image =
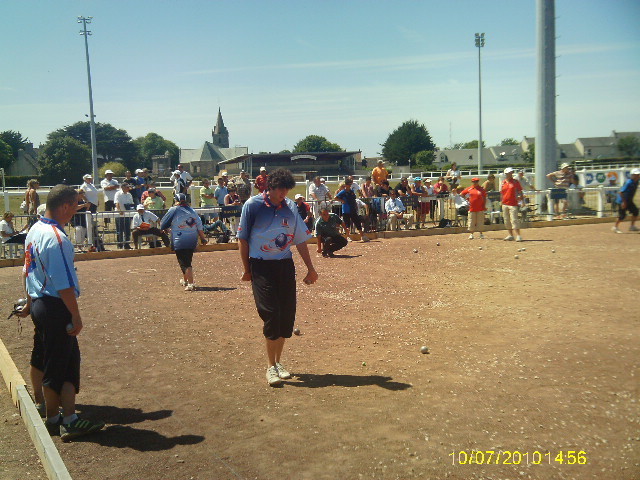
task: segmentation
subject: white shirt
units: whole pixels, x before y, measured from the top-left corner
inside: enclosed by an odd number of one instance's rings
[[[451,169],[447,172],[446,176],[448,177],[450,176],[454,178],[459,177],[457,178],[461,177],[461,171],[457,169],[455,171]]]
[[[327,199],[329,191],[327,186],[323,184],[316,186],[314,182],[309,187],[309,200],[315,200],[312,194],[315,194],[318,200],[323,201]]]
[[[143,223],[148,223],[153,227],[158,220],[158,217],[152,212],[148,211],[144,211],[141,215],[138,211],[133,217],[131,227],[133,229],[138,228]]]
[[[104,198],[105,202],[108,201],[114,201],[115,196],[118,191],[117,189],[111,190],[104,190],[107,186],[119,186],[119,182],[115,179],[107,180],[106,178],[101,181],[101,185],[104,192]]]
[[[13,235],[15,232],[6,220],[1,220],[0,223],[0,231],[1,231],[6,234]],[[4,243],[9,240],[9,237],[2,237],[2,243]]]
[[[469,207],[469,203],[467,199],[458,194],[457,193],[454,197],[455,208],[459,208],[465,206]]]
[[[127,211],[125,207],[126,204],[133,204],[133,197],[129,192],[125,193],[121,190],[115,194],[114,201],[116,205],[116,209],[120,211]]]
[[[390,198],[386,201],[385,206],[385,210],[388,212],[404,212],[406,209],[403,204],[401,200],[398,198],[392,199],[394,198]]]
[[[193,179],[189,172],[185,171],[182,171],[180,174],[180,178],[187,183],[192,181]]]
[[[84,182],[79,189],[85,192],[85,195],[88,201],[94,205],[98,205],[98,191],[96,187],[91,183]]]
[[[358,207],[358,215],[362,215],[362,216],[366,215],[366,209],[367,207],[365,202],[358,198],[356,198],[356,204]]]

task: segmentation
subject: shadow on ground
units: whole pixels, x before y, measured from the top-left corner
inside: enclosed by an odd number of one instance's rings
[[[325,374],[294,374],[293,377],[299,381],[293,382],[282,382],[288,385],[299,387],[318,388],[334,386],[345,387],[355,387],[372,385],[395,391],[404,390],[411,388],[410,384],[398,382],[393,382],[391,377],[376,375],[347,375]]]

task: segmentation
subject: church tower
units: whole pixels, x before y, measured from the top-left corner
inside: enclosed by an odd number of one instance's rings
[[[229,148],[229,134],[228,130],[225,126],[222,118],[220,108],[219,109],[216,124],[212,132],[212,144],[221,148]]]

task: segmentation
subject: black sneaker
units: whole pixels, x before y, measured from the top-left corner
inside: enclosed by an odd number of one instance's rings
[[[63,424],[60,427],[60,435],[63,442],[68,442],[74,438],[82,436],[101,430],[105,426],[104,422],[95,422],[79,418],[67,425]]]
[[[60,416],[57,423],[50,423],[49,421],[45,419],[44,422],[46,428],[50,436],[61,436],[62,416]]]

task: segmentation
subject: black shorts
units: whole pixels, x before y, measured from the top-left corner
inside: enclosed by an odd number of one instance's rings
[[[71,314],[61,299],[48,296],[32,300],[31,309],[31,316],[35,327],[34,342],[30,364],[35,368],[44,372],[43,385],[54,390],[57,394],[61,393],[63,383],[68,382],[73,384],[78,394],[80,386],[80,352],[77,337],[68,335],[65,328],[71,321]]]
[[[349,212],[351,213],[343,213],[343,219],[345,223],[345,224],[348,228],[352,229],[352,225],[356,227],[356,229],[361,230],[362,230],[362,227],[360,219],[357,213]]]
[[[276,340],[280,338],[291,338],[295,321],[296,307],[296,291],[294,263],[292,259],[274,260],[263,260],[250,258],[250,263],[252,278],[252,288],[258,313],[263,321],[263,335],[270,340]]]
[[[180,250],[175,250],[175,252],[178,262],[183,274],[185,273],[186,269],[192,267],[192,260],[194,252],[194,249],[178,249]]]
[[[628,212],[633,216],[638,216],[639,212],[638,208],[634,203],[633,201],[628,201],[627,204],[626,209],[623,209],[621,205],[619,207],[619,214],[618,218],[620,221],[624,220],[626,216],[626,212]]]

